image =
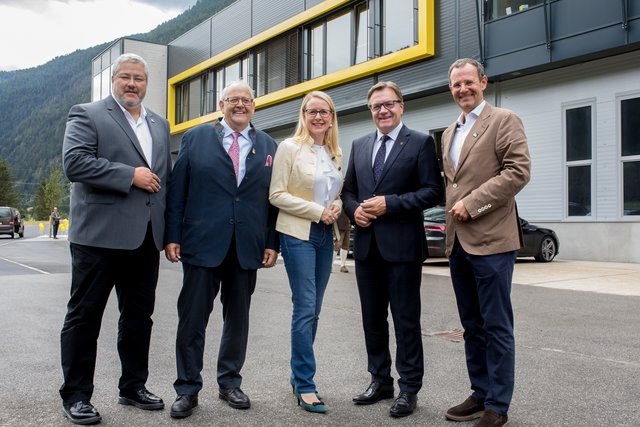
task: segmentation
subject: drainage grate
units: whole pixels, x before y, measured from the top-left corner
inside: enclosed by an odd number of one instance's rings
[[[463,335],[465,330],[454,328],[453,330],[447,331],[437,332],[426,335],[438,337],[452,342],[463,342],[464,340]]]

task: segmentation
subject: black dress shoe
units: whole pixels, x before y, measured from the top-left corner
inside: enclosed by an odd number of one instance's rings
[[[363,405],[376,403],[380,400],[386,399],[390,399],[394,397],[394,388],[393,384],[384,384],[377,382],[372,382],[364,393],[360,394],[356,396],[352,399],[355,404]]]
[[[219,389],[219,398],[228,402],[229,406],[236,409],[248,409],[251,405],[249,397],[239,388],[232,389]]]
[[[158,410],[164,408],[164,403],[162,399],[149,391],[144,386],[134,391],[121,391],[119,398],[118,403],[124,405],[131,405],[144,410]]]
[[[98,423],[101,421],[101,416],[91,403],[87,401],[79,401],[69,404],[63,404],[63,413],[72,423],[80,425],[86,425]]]
[[[189,417],[192,413],[192,409],[198,405],[198,395],[178,395],[171,407],[170,414],[171,418],[184,418]]]
[[[413,413],[416,408],[417,404],[417,394],[413,393],[405,392],[400,392],[398,396],[390,409],[390,415],[394,417],[402,417],[407,416]]]

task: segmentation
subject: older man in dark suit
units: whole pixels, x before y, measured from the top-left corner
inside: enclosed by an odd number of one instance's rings
[[[492,106],[482,98],[488,82],[482,65],[474,59],[465,58],[455,61],[449,69],[450,90],[462,113],[443,133],[443,165],[446,179],[447,213],[447,247],[452,281],[464,334],[467,367],[473,393],[462,403],[449,409],[445,414],[448,419],[456,421],[469,421],[480,417],[477,427],[507,426],[509,408],[514,386],[515,347],[513,331],[513,314],[510,297],[512,277],[517,251],[524,245],[514,196],[529,182],[531,164],[525,132],[520,118],[512,111]]]
[[[389,345],[388,309],[390,305],[394,323],[397,347],[396,362],[400,392],[389,412],[396,417],[410,415],[415,410],[424,370],[420,318],[421,314],[420,291],[422,274],[421,266],[427,255],[427,246],[423,226],[423,210],[440,203],[443,193],[433,137],[409,129],[401,122],[404,105],[400,88],[393,82],[379,82],[368,91],[368,103],[377,131],[354,140],[345,179],[342,197],[346,214],[355,222],[354,255],[371,383],[365,392],[353,398],[355,404],[371,404],[383,399],[394,398],[394,392]]]
[[[250,122],[255,109],[252,89],[245,82],[233,82],[224,89],[219,104],[224,117],[214,123],[199,125],[185,134],[172,174],[167,201],[165,246],[166,256],[171,262],[182,261],[184,275],[183,287],[178,300],[179,321],[176,341],[177,375],[174,387],[178,395],[169,414],[175,418],[189,417],[198,402],[198,394],[202,387],[202,377],[205,331],[216,295],[220,290],[224,325],[218,356],[217,377],[220,397],[235,409],[250,408],[250,399],[240,388],[242,378],[240,374],[245,358],[248,337],[250,300],[255,288],[258,268],[274,266],[279,246],[275,225],[277,210],[269,204],[268,195],[276,143],[269,135],[254,128]]]
[[[119,403],[149,410],[164,408],[164,402],[145,388],[148,372],[148,358],[160,252],[163,242],[166,180],[171,166],[168,121],[141,105],[146,92],[148,73],[146,62],[138,55],[124,54],[114,62],[112,77],[112,96],[97,102],[73,106],[69,114],[63,145],[63,165],[66,176],[73,182],[69,234],[72,268],[71,294],[61,334],[61,360],[65,382],[60,389],[64,413],[71,422],[78,424],[98,423],[102,418],[90,402],[92,395],[97,343],[103,313],[112,288],[116,288],[120,313],[118,336],[118,347],[122,368]]]

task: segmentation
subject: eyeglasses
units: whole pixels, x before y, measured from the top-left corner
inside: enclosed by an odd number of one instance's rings
[[[317,110],[311,109],[313,110],[304,110],[305,114],[310,117],[314,118],[319,114],[321,118],[327,118],[332,112],[331,110],[327,110],[321,109],[322,110]]]
[[[254,100],[249,98],[234,97],[230,97],[223,100],[225,101],[232,105],[236,105],[241,102],[243,105],[247,106],[251,104]]]
[[[132,76],[128,74],[119,74],[115,76],[118,79],[127,82],[127,83],[132,80],[136,83],[142,83],[146,81],[146,77],[138,75],[134,75]]]
[[[398,100],[394,100],[390,101],[386,101],[382,103],[372,104],[368,105],[369,109],[373,112],[379,112],[383,106],[388,110],[392,110],[394,107],[396,103],[401,103],[404,101]]]

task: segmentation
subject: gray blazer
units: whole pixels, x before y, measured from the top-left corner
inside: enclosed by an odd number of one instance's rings
[[[64,138],[62,155],[64,172],[72,184],[69,241],[78,244],[106,248],[131,250],[140,246],[145,238],[147,224],[151,221],[155,246],[160,250],[163,244],[165,198],[171,164],[168,121],[147,109],[147,121],[152,136],[153,152],[152,166],[148,165],[137,137],[114,98],[110,96],[100,101],[72,106],[69,113]],[[140,166],[149,167],[161,180],[161,190],[156,193],[150,193],[133,186],[134,169]]]

